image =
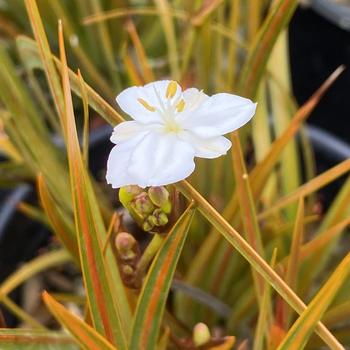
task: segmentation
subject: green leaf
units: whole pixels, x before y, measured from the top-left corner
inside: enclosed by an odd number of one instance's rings
[[[194,213],[194,210],[191,205],[182,215],[168,234],[154,260],[147,275],[139,298],[134,321],[131,341],[129,349],[148,350],[152,350],[156,348],[159,333],[168,294],[175,271],[177,263],[181,254]]]
[[[267,17],[260,29],[248,54],[248,57],[243,68],[240,80],[240,90],[243,95],[251,98],[255,97],[261,79],[265,71],[268,60],[274,45],[281,32],[287,25],[298,3],[298,0],[279,0],[277,3],[273,4]]]
[[[79,257],[77,241],[74,230],[73,223],[65,217],[63,213],[60,209],[58,204],[51,195],[48,188],[42,175],[38,175],[37,185],[38,193],[40,198],[41,204],[49,220],[54,231],[58,238],[65,247],[78,262]]]
[[[88,350],[94,349],[99,350],[118,350],[104,338],[90,326],[84,322],[76,316],[69,312],[64,306],[59,303],[45,291],[43,294],[43,299],[45,303],[51,312],[60,323],[70,332],[77,342],[83,349]]]
[[[64,103],[61,85],[57,71],[52,59],[51,50],[45,32],[36,1],[37,0],[25,0],[25,4],[35,38],[38,44],[41,60],[43,63],[45,72],[58,114],[60,118],[61,124],[62,129],[64,130]]]
[[[237,132],[233,132],[231,136],[233,146],[231,152],[235,178],[236,182],[236,191],[240,207],[241,219],[243,223],[246,240],[263,258],[265,254],[261,236],[260,228],[258,222],[255,204],[252,193],[249,177],[247,171],[240,140]],[[261,304],[262,293],[263,295],[264,282],[260,275],[253,269],[252,270],[253,277],[257,299]],[[269,309],[271,307],[267,305]]]
[[[300,266],[300,257],[301,247],[303,242],[304,230],[304,226],[303,221],[305,209],[304,208],[304,197],[301,197],[299,200],[298,208],[293,232],[291,250],[290,248],[290,255],[285,275],[285,281],[293,290],[297,290],[298,282],[298,278]],[[290,323],[291,313],[289,308],[287,304],[283,302],[283,306],[281,311],[282,317],[283,327],[288,328]]]
[[[324,95],[344,70],[345,66],[340,66],[334,71],[314,93],[296,112],[286,129],[276,138],[267,154],[254,168],[249,175],[250,177],[253,194],[255,199],[259,197],[264,188],[264,186],[271,173],[271,172],[276,165],[282,154],[282,153],[302,126],[306,120],[318,104]],[[230,206],[234,208],[234,200],[235,196],[233,196]]]
[[[259,214],[259,219],[264,218],[282,208],[292,203],[297,200],[301,197],[304,197],[315,192],[333,181],[346,173],[350,171],[350,159],[347,159],[328,170],[304,184],[297,189],[293,192],[280,199],[271,207]]]
[[[89,106],[93,109],[110,124],[113,126],[118,123],[124,121],[123,117],[109,104],[90,86],[85,81],[85,85],[88,98]],[[16,40],[17,47],[30,69],[35,69],[35,68],[43,70],[44,66],[40,59],[39,50],[37,43],[28,37],[23,36],[19,36]],[[78,75],[69,69],[69,76],[71,83],[71,90],[77,95],[81,97],[82,95],[81,87]],[[52,55],[52,58],[57,68],[61,70],[61,63],[56,56]]]
[[[274,168],[278,162],[283,151],[288,144],[299,130],[303,123],[317,105],[324,94],[337,78],[343,71],[345,67],[341,66],[335,71],[330,76],[314,94],[299,109],[294,116],[287,128],[274,142],[266,155],[253,169],[249,174],[250,183],[254,200],[258,200]],[[189,269],[187,282],[193,284],[197,284],[197,282],[206,271],[206,266],[212,258],[213,252],[218,250],[218,246],[221,241],[221,236],[213,227],[194,258]],[[234,193],[230,201],[223,212],[223,217],[231,223],[238,211],[239,205],[237,193]]]
[[[1,109],[0,117],[5,127],[6,132],[17,149],[20,153],[27,167],[31,170],[32,174],[42,173],[49,185],[52,193],[59,202],[69,208],[70,206],[70,193],[66,190],[68,186],[67,168],[60,152],[52,142],[49,131],[41,114],[36,108],[23,82],[19,79],[15,64],[5,50],[0,45],[0,79],[2,83],[0,85],[0,98],[7,109],[4,113]],[[61,174],[61,176],[56,176],[56,174]]]
[[[267,263],[266,261],[259,256],[256,252],[242,237],[193,187],[187,181],[181,181],[175,185],[186,197],[195,201],[199,210],[206,218],[224,237],[254,268],[288,303],[296,311],[300,314],[305,310],[306,306],[303,302],[293,291]],[[337,340],[323,324],[319,322],[316,326],[316,331],[328,346],[332,349],[342,349],[341,345]]]
[[[350,271],[350,254],[348,254],[342,261],[334,272],[304,311],[293,325],[278,348],[278,350],[300,350],[304,348],[315,327],[332,301],[338,291],[348,276]]]
[[[81,265],[93,324],[97,331],[104,335],[112,343],[117,345],[120,350],[126,349],[126,332],[128,324],[125,318],[128,316],[126,308],[128,305],[122,289],[117,294],[119,298],[113,298],[112,294],[115,290],[116,286],[112,284],[111,271],[105,262],[102,250],[102,246],[107,234],[93,188],[82,158],[76,128],[68,71],[65,52],[62,27],[60,22],[59,31],[59,43],[62,66],[62,80],[65,104],[65,115],[63,119],[67,124],[63,126],[67,132],[67,147],[71,185],[74,207],[74,211]],[[112,274],[118,274],[118,270],[114,270]],[[120,281],[118,285],[122,286]]]
[[[265,281],[261,305],[259,309],[259,314],[257,324],[255,331],[253,350],[259,350],[263,348],[263,343],[265,334],[267,334],[267,330],[271,327],[271,317],[269,320],[268,310],[269,312],[269,304],[271,301],[271,286]],[[273,252],[271,257],[270,264],[271,268],[274,270],[277,256],[277,248],[275,248]]]
[[[44,331],[40,330],[28,329],[0,329],[0,346],[1,350],[78,350],[79,348],[76,344],[73,338],[62,332]]]
[[[171,14],[170,9],[169,0],[155,0],[155,3],[160,13],[160,19],[162,24],[165,37],[168,49],[168,63],[169,61],[172,77],[176,80],[178,80],[180,75],[179,68],[178,63],[179,65],[179,60],[177,48],[177,44],[175,28]]]

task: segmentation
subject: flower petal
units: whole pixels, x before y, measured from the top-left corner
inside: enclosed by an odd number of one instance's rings
[[[142,87],[131,87],[124,90],[116,97],[116,100],[121,109],[135,120],[143,124],[150,123],[162,123],[163,121],[162,117],[158,111],[160,110],[164,110],[169,102],[177,100],[181,94],[181,88],[177,83],[173,83],[176,88],[174,94],[167,98],[167,90],[171,81],[167,80],[163,80],[150,83]]]
[[[198,107],[206,100],[210,97],[204,93],[196,88],[187,88],[182,94],[183,97],[185,102],[185,106],[184,111],[192,110],[190,111],[192,111]]]
[[[235,130],[247,123],[253,116],[255,114],[256,104],[250,100],[236,95],[224,93],[219,93],[208,98],[197,108],[191,113],[183,113],[183,115],[179,114],[178,119],[177,119],[184,129],[189,130],[201,137],[206,138],[222,135]]]
[[[227,138],[223,136],[219,136],[211,138],[202,138],[191,132],[187,131],[183,131],[183,132],[179,134],[179,137],[185,141],[191,144],[195,151],[195,157],[207,158],[211,159],[216,158],[227,153],[230,148],[232,144]]]
[[[160,129],[160,124],[147,124],[147,125],[134,121],[127,121],[119,124],[115,127],[112,134],[110,139],[113,143],[117,144],[117,143],[125,141],[134,137],[140,133],[147,131]]]
[[[193,172],[195,165],[193,160],[195,151],[191,145],[179,139],[176,135],[172,133],[150,132],[137,146],[133,153],[128,171],[131,176],[137,180],[136,184],[142,187],[151,186],[159,186],[177,182],[187,177]]]
[[[136,184],[137,180],[132,177],[127,171],[129,166],[131,157],[133,152],[137,146],[145,136],[148,132],[143,132],[132,138],[113,147],[109,155],[107,163],[107,170],[106,177],[107,183],[112,185],[113,188],[119,188],[128,185]]]

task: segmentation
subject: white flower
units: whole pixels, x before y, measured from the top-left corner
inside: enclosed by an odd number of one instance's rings
[[[163,80],[150,83],[142,87],[131,87],[123,91],[117,96],[116,100],[122,110],[133,118],[133,121],[126,121],[116,126],[111,137],[111,141],[116,144],[109,155],[107,166],[106,180],[114,188],[118,188],[128,185],[137,185],[141,187],[165,185],[179,181],[189,176],[195,169],[194,157],[209,158],[215,158],[225,154],[231,148],[231,142],[221,135],[234,131],[248,122],[255,113],[256,104],[245,98],[226,93],[216,94],[210,97],[197,89],[191,88],[182,91],[181,87],[174,81]]]

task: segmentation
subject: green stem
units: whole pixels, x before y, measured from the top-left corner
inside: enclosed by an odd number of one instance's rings
[[[136,270],[136,281],[141,281],[142,278],[144,273],[147,269],[151,261],[154,257],[158,251],[166,235],[162,234],[155,234],[152,239],[151,241],[146,248],[140,260]]]

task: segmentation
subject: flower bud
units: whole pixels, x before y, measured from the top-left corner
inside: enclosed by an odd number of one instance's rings
[[[135,258],[136,256],[135,248],[137,248],[137,242],[134,237],[130,234],[126,232],[122,232],[118,233],[115,239],[115,244],[117,251],[119,255],[122,260],[131,260]]]
[[[152,218],[151,221],[154,225],[155,226],[163,226],[167,224],[168,222],[168,218],[166,214],[160,209],[156,209],[155,211],[154,209],[153,215],[149,218]]]
[[[160,186],[150,187],[147,192],[138,186],[125,186],[120,189],[119,194],[120,201],[140,227],[147,232],[152,230],[155,226],[159,227],[167,224],[169,220],[167,216],[171,211],[171,202],[169,198],[170,196],[168,191],[165,186]]]
[[[152,202],[146,192],[142,192],[134,199],[133,203],[133,207],[139,215],[143,217],[144,218],[148,216],[154,209],[154,206]]]
[[[128,203],[132,201],[135,197],[143,191],[143,189],[138,186],[134,185],[129,185],[121,188],[120,187],[119,194],[119,199],[121,203],[122,203],[124,207],[127,207]]]
[[[150,198],[154,205],[160,208],[167,214],[169,214],[171,210],[171,203],[169,199],[169,193],[167,189],[163,186],[157,186],[155,187],[150,187],[148,191],[149,198]]]
[[[132,276],[134,273],[134,269],[129,265],[123,265],[122,268],[122,273],[125,277],[130,276]]]
[[[211,335],[209,329],[207,325],[203,323],[199,323],[197,324],[196,324],[193,330],[193,341],[195,346],[198,347],[203,345],[209,342],[211,338]]]
[[[142,227],[142,229],[147,232],[152,230],[153,229],[155,225],[154,225],[152,216],[150,216],[143,222]]]

